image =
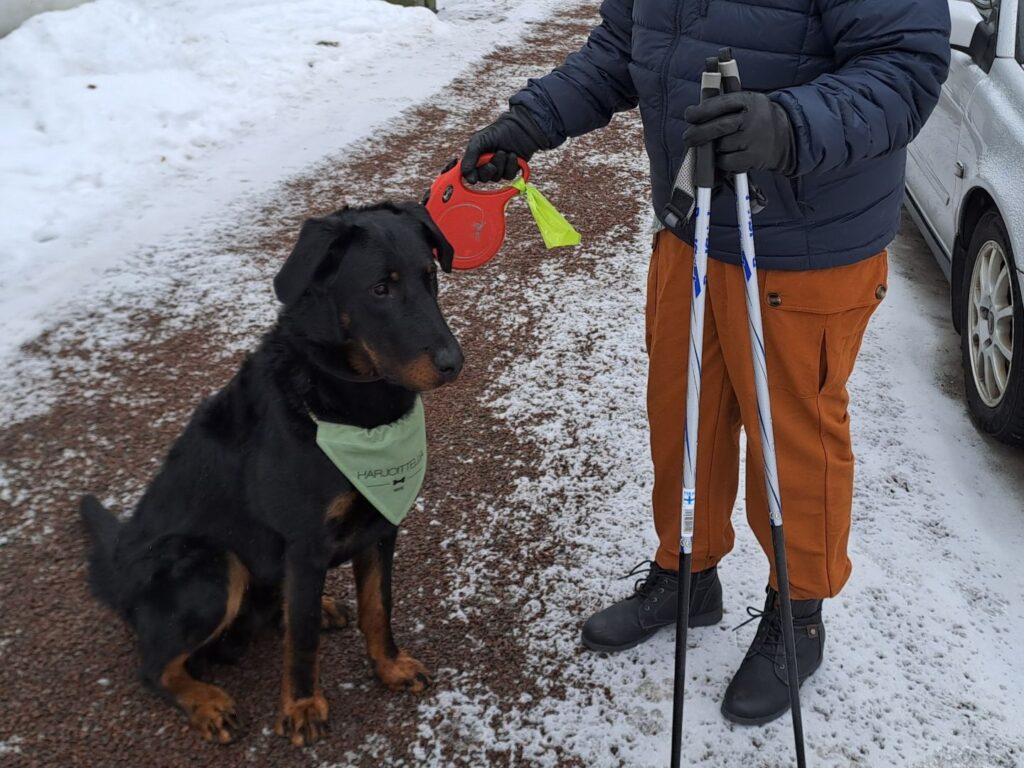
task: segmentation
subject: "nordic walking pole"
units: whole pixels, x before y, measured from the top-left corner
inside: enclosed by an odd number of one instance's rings
[[[688,375],[684,437],[684,456],[677,608],[671,764],[672,768],[680,767],[683,712],[686,679],[685,675],[695,497],[697,444],[705,304],[711,193],[715,175],[713,146],[708,144],[697,149],[694,178],[697,189],[695,214],[696,219],[689,342]],[[702,79],[701,100],[720,94],[720,76],[717,71],[717,60],[708,58]]]
[[[735,175],[735,189],[737,204],[737,216],[741,245],[741,255],[745,276],[747,305],[763,459],[763,464],[768,502],[785,649],[795,746],[798,766],[803,768],[806,764],[799,693],[799,683],[788,573],[770,399],[768,385],[764,339],[750,203],[748,176],[745,172]],[[731,49],[724,48],[719,51],[722,92],[727,93],[741,91],[738,65],[732,57]]]

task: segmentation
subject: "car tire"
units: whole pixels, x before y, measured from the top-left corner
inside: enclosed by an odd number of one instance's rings
[[[964,265],[961,310],[961,348],[967,404],[972,418],[982,431],[1003,442],[1024,446],[1024,309],[1018,276],[1005,225],[998,211],[992,210],[982,215],[973,232]]]

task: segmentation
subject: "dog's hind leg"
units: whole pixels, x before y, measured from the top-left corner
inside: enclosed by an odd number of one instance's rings
[[[192,726],[207,740],[227,744],[235,738],[240,728],[233,700],[221,688],[197,680],[193,675],[191,657],[204,646],[220,637],[238,616],[249,581],[248,571],[234,554],[212,549],[201,543],[191,545],[178,541],[166,543],[153,554],[164,559],[149,588],[141,595],[135,607],[134,620],[142,656],[142,674],[146,681],[183,710]]]
[[[358,603],[358,624],[366,639],[367,651],[379,679],[392,690],[407,690],[418,692],[428,687],[431,681],[431,674],[424,665],[396,645],[392,634],[391,617],[392,600],[391,589],[392,564],[397,533],[393,533],[357,553],[353,559],[353,567],[357,585]]]

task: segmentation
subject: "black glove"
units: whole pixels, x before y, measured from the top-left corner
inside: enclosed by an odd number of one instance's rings
[[[470,138],[461,165],[462,175],[468,183],[491,182],[500,179],[513,180],[519,172],[518,159],[529,160],[536,151],[550,148],[550,143],[524,107],[515,105],[490,125],[478,131]],[[480,156],[492,151],[495,156],[478,169]]]
[[[739,173],[755,170],[767,170],[789,176],[795,173],[797,159],[793,126],[785,109],[762,93],[745,91],[713,97],[697,105],[690,106],[685,112],[685,118],[690,124],[683,137],[689,146],[698,146],[717,140],[716,165],[726,172]]]

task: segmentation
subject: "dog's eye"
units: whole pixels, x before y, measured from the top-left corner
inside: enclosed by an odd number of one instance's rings
[[[381,282],[373,286],[372,291],[374,295],[380,297],[388,295],[390,291],[389,285],[385,282]]]

